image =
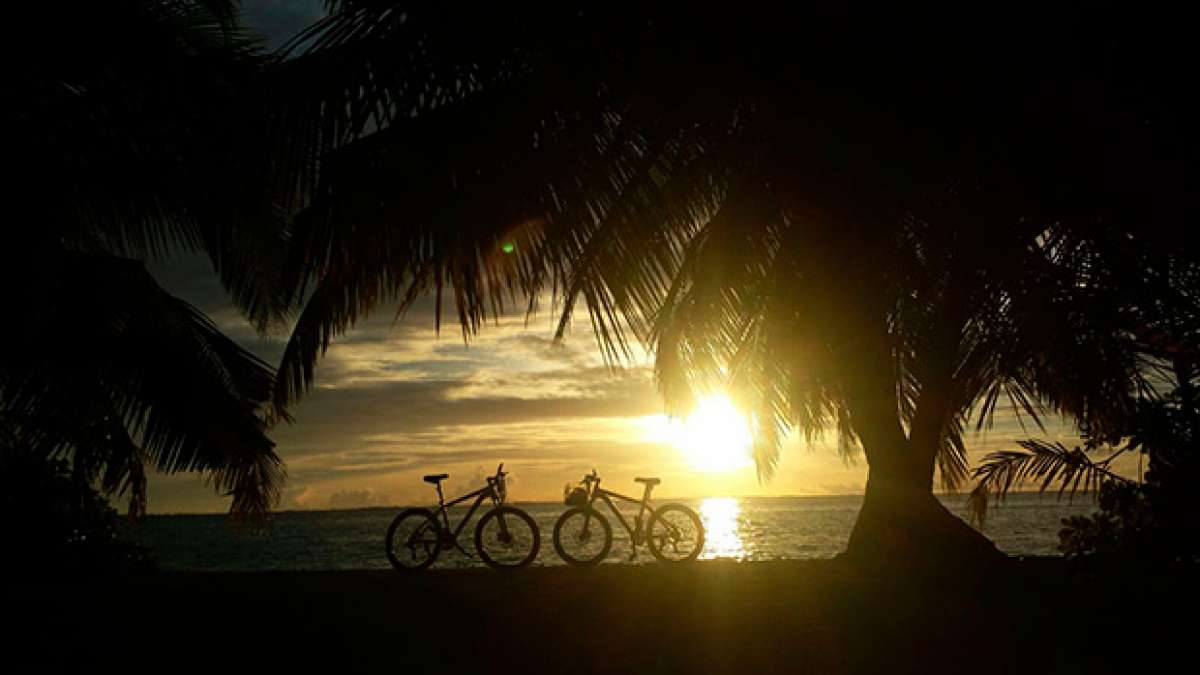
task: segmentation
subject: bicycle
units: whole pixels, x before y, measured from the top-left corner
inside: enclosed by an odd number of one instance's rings
[[[597,564],[608,555],[613,541],[612,529],[607,520],[594,506],[597,499],[606,502],[620,524],[629,533],[632,544],[630,561],[636,557],[638,544],[645,543],[654,557],[665,564],[694,561],[704,547],[704,530],[700,517],[695,511],[681,504],[666,504],[656,509],[649,504],[652,489],[662,482],[657,478],[634,478],[635,482],[642,483],[645,489],[640,500],[601,488],[601,480],[594,469],[575,487],[568,485],[564,491],[564,503],[570,507],[556,521],[553,534],[553,544],[558,555],[569,565],[585,566]],[[614,504],[613,498],[640,505],[632,528]],[[642,528],[643,517],[648,510],[650,515],[646,528]]]
[[[457,543],[459,536],[476,511],[487,498],[492,500],[494,506],[481,517],[475,529],[474,539],[475,549],[484,563],[493,568],[504,570],[524,567],[535,559],[540,547],[540,533],[534,519],[523,510],[504,504],[506,498],[505,473],[501,462],[495,475],[487,477],[487,486],[446,503],[441,484],[450,474],[425,475],[423,480],[436,486],[439,504],[433,508],[410,508],[401,512],[390,524],[385,541],[387,557],[395,569],[402,571],[422,570],[434,563],[442,549],[456,548],[468,557],[474,557]],[[449,519],[448,508],[474,498],[475,502],[453,531]]]

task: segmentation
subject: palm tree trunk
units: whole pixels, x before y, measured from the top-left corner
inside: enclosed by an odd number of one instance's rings
[[[945,508],[932,494],[934,466],[939,439],[938,434],[918,434],[920,438],[910,439],[900,422],[895,385],[891,375],[891,355],[883,333],[871,344],[858,343],[862,367],[855,377],[847,379],[845,393],[853,427],[863,447],[869,466],[869,474],[863,503],[846,548],[839,559],[865,566],[883,566],[930,570],[949,567],[958,568],[964,562],[984,567],[1008,560],[991,541]]]
[[[1000,563],[1007,559],[987,538],[945,508],[932,494],[933,460],[913,451],[904,439],[895,445],[870,447],[869,476],[863,503],[841,559],[863,566],[881,566],[931,570],[946,568],[958,569],[965,563],[984,566]]]

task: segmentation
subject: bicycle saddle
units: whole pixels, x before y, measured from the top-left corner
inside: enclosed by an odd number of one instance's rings
[[[661,480],[658,478],[652,478],[636,477],[633,481],[646,484],[650,486],[655,486],[661,483]]]
[[[449,477],[449,474],[437,474],[435,475],[427,475],[422,478],[426,483],[436,484],[445,479]]]

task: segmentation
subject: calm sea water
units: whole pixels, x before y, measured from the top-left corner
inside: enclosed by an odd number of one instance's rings
[[[160,567],[172,570],[214,571],[378,569],[389,568],[383,543],[388,525],[401,508],[375,508],[337,511],[296,511],[277,514],[268,533],[253,534],[238,528],[224,515],[153,515],[130,527],[132,536],[153,548]],[[862,499],[860,495],[823,497],[735,498],[731,497],[683,500],[701,514],[707,534],[703,559],[725,558],[751,560],[830,558],[844,547]],[[1050,496],[1016,494],[991,511],[986,533],[1003,551],[1015,555],[1056,555],[1061,518],[1095,511],[1095,504],[1088,496],[1077,496],[1072,503]],[[533,516],[542,531],[542,547],[535,565],[561,565],[550,540],[555,520],[565,507],[556,503],[517,503]],[[630,561],[629,535],[610,518],[614,532],[614,545],[605,563],[636,564],[654,561],[644,547],[639,547],[637,559]],[[482,564],[460,553],[443,551],[434,567],[470,567]],[[473,532],[478,513],[459,538],[464,548],[473,552]],[[942,500],[951,510],[963,515],[963,495]],[[464,514],[465,510],[452,509],[453,526]]]

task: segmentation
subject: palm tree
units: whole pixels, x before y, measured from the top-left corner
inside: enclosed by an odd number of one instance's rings
[[[231,495],[234,514],[261,516],[277,502],[285,474],[266,430],[284,412],[270,405],[274,382],[273,368],[226,337],[202,312],[161,289],[142,262],[190,252],[205,253],[238,306],[257,325],[265,327],[282,317],[276,262],[284,248],[286,206],[268,177],[279,156],[265,139],[266,107],[261,84],[271,59],[253,37],[238,27],[234,3],[222,0],[97,3],[72,7],[66,19],[54,3],[40,3],[22,26],[38,54],[10,84],[13,140],[8,147],[10,165],[19,168],[7,206],[16,216],[0,256],[8,321],[0,341],[0,431],[5,445],[51,458],[68,458],[78,479],[127,498],[132,515],[144,511],[148,471],[201,473],[222,494]]]
[[[1164,164],[1160,128],[1128,124],[1129,115],[1156,114],[1098,62],[1076,58],[1091,43],[1047,26],[1040,35],[1022,25],[1024,50],[989,35],[872,30],[828,17],[781,15],[733,16],[723,11],[559,6],[529,11],[508,7],[471,14],[384,1],[329,1],[329,16],[292,40],[280,76],[287,103],[276,128],[321,162],[319,175],[297,176],[306,208],[294,225],[286,285],[300,313],[280,367],[275,403],[281,407],[301,396],[312,380],[313,365],[330,340],[386,299],[400,298],[401,311],[426,292],[450,293],[466,338],[506,303],[552,291],[562,300],[561,333],[582,299],[605,355],[619,362],[635,338],[654,348],[659,382],[670,410],[685,410],[699,387],[726,387],[754,417],[758,471],[769,478],[783,437],[795,431],[811,439],[835,428],[843,452],[863,451],[870,468],[866,497],[846,553],[859,560],[934,561],[955,553],[998,559],[992,544],[945,510],[932,495],[935,473],[950,488],[967,479],[965,431],[986,424],[1004,401],[1035,421],[1057,412],[1101,433],[1126,414],[1143,379],[1121,282],[1121,263],[1148,218],[1180,208],[1176,199],[1147,199],[1177,167]]]
[[[1154,387],[1141,393],[1130,415],[1108,437],[1085,430],[1084,444],[1074,447],[1032,439],[1019,442],[1019,448],[993,452],[974,470],[975,486],[968,497],[971,517],[982,529],[992,501],[1002,501],[1010,491],[1033,485],[1043,492],[1056,486],[1060,497],[1083,490],[1099,496],[1103,514],[1094,519],[1078,518],[1060,536],[1067,545],[1074,530],[1085,528],[1072,545],[1085,550],[1092,545],[1124,550],[1138,557],[1166,559],[1182,555],[1194,558],[1197,550],[1190,482],[1197,465],[1196,439],[1200,429],[1200,400],[1196,389],[1200,373],[1200,279],[1200,263],[1189,250],[1159,251],[1137,268],[1148,271],[1143,282],[1155,284],[1162,290],[1157,294],[1143,293],[1142,298],[1155,297],[1157,302],[1140,304],[1136,309],[1141,354]],[[1132,453],[1139,454],[1139,475],[1135,478],[1118,474],[1113,468],[1116,459]],[[1113,532],[1098,532],[1105,541],[1087,539],[1093,527],[1107,527],[1115,515]],[[1144,458],[1148,469],[1143,480],[1141,469]]]

